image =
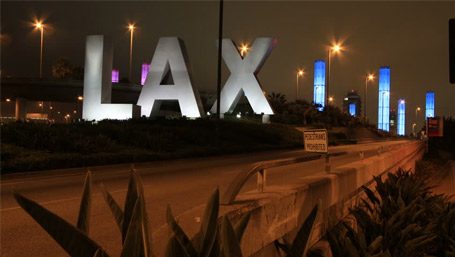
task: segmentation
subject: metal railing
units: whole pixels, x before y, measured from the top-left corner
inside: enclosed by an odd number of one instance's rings
[[[222,197],[220,203],[224,205],[228,205],[232,204],[242,188],[249,178],[256,174],[257,174],[257,189],[259,193],[263,193],[265,189],[266,183],[267,169],[311,161],[325,158],[325,172],[330,173],[331,162],[330,158],[343,155],[352,154],[350,153],[358,154],[360,160],[365,160],[365,152],[373,152],[379,156],[383,153],[410,145],[410,141],[402,144],[397,144],[386,146],[381,146],[376,149],[347,151],[325,154],[313,154],[308,156],[302,157],[282,159],[254,163],[247,168],[239,172],[229,185]]]
[[[232,204],[242,188],[249,178],[257,173],[257,189],[259,193],[263,193],[265,188],[266,182],[266,177],[267,169],[295,164],[303,162],[311,161],[320,159],[326,157],[326,171],[329,172],[330,170],[330,157],[333,157],[347,154],[349,152],[337,152],[339,153],[323,154],[315,154],[303,157],[291,158],[268,161],[253,163],[249,168],[245,169],[238,173],[238,174],[230,184],[221,199],[221,204],[227,205]]]

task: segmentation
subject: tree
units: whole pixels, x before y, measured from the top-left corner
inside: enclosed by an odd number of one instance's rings
[[[280,113],[282,112],[287,101],[284,94],[272,92],[270,96],[269,94],[268,97],[270,101],[270,103],[275,112]]]
[[[67,78],[71,77],[73,69],[72,66],[67,58],[64,57],[59,59],[53,64],[52,69],[52,73],[54,78]]]

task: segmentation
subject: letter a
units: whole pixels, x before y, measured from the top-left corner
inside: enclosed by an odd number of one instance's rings
[[[251,47],[251,49],[243,59],[242,58],[237,48],[231,39],[223,39],[222,46],[222,56],[231,73],[231,75],[222,89],[221,94],[221,100],[220,105],[221,113],[232,112],[240,99],[244,92],[254,112],[257,114],[263,113],[267,115],[272,115],[274,114],[266,97],[256,77],[256,75],[278,41],[272,38],[257,38]],[[217,113],[216,105],[216,101],[210,110],[214,113]]]
[[[139,107],[132,104],[111,104],[111,91],[112,89],[111,78],[113,58],[113,47],[111,41],[102,35],[93,35],[87,36],[86,43],[85,68],[84,77],[83,100],[83,119],[90,120],[117,119],[128,119],[133,117],[133,114],[139,113]]]
[[[137,104],[141,106],[141,114],[150,117],[156,116],[163,100],[178,100],[182,115],[191,118],[196,118],[201,117],[202,109],[202,105],[200,100],[198,91],[193,88],[187,69],[187,61],[182,51],[183,41],[176,37],[165,37],[160,38],[150,66],[144,86],[138,100]],[[163,85],[162,82],[168,74],[170,70],[175,85]]]

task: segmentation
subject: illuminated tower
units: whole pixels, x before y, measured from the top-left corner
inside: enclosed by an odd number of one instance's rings
[[[428,118],[433,118],[434,116],[434,92],[432,91],[428,91],[426,94],[426,113],[425,117]]]
[[[314,104],[318,104],[322,106],[321,108],[317,108],[321,111],[325,105],[325,71],[326,70],[325,65],[325,61],[323,60],[316,60],[315,62],[314,77],[314,101],[313,99]]]
[[[112,80],[111,78],[112,83],[118,83],[119,81],[119,70],[115,69],[112,69]]]
[[[148,63],[143,63],[142,66],[141,81],[141,85],[144,85],[146,79],[150,66],[150,64]]]
[[[379,79],[378,112],[378,128],[385,131],[389,131],[389,118],[390,96],[390,69],[387,65],[379,68]]]
[[[405,100],[403,99],[399,99],[398,102],[398,110],[397,129],[397,134],[401,136],[404,136],[405,134]]]

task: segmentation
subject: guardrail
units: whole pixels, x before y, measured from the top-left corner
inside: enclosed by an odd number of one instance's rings
[[[224,205],[228,205],[232,204],[242,188],[249,178],[256,174],[257,174],[257,189],[259,193],[263,193],[265,189],[267,169],[295,164],[325,158],[325,171],[330,174],[330,166],[331,162],[329,158],[354,153],[359,154],[359,160],[365,160],[365,152],[376,152],[378,157],[382,153],[406,146],[411,143],[407,142],[406,143],[390,145],[385,147],[381,146],[376,149],[374,149],[363,151],[348,151],[325,154],[314,154],[309,156],[274,160],[254,163],[247,168],[239,172],[235,178],[234,178],[221,198],[220,203]]]
[[[285,166],[293,164],[315,160],[320,159],[326,157],[326,172],[328,167],[330,171],[330,157],[340,156],[343,155],[348,154],[348,152],[337,152],[339,153],[325,154],[316,154],[308,156],[302,157],[282,159],[262,162],[258,162],[253,164],[248,168],[241,171],[238,174],[230,184],[221,199],[220,203],[224,205],[228,205],[233,203],[236,197],[244,185],[250,177],[257,173],[257,188],[259,193],[263,193],[265,188],[266,182],[266,170],[270,168]]]

